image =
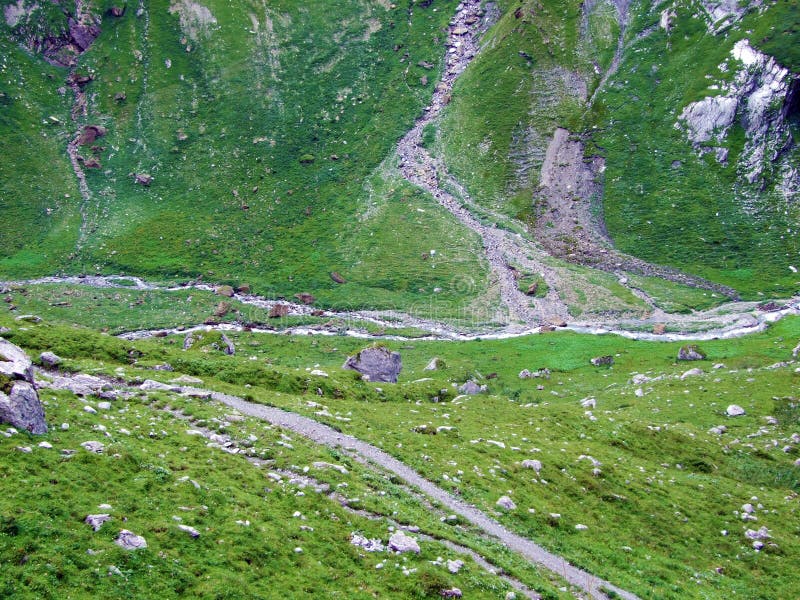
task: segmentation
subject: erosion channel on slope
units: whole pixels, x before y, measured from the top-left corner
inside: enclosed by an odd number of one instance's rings
[[[462,224],[479,235],[494,278],[499,285],[501,299],[512,317],[530,326],[568,318],[568,307],[559,295],[560,279],[548,260],[552,256],[564,257],[541,231],[535,232],[542,238],[543,244],[538,244],[520,235],[494,225],[484,225],[470,210],[474,205],[467,190],[449,173],[443,161],[432,156],[423,146],[422,137],[424,128],[435,121],[448,103],[455,82],[480,51],[479,40],[491,24],[492,17],[485,13],[479,0],[464,0],[449,25],[444,71],[430,102],[414,126],[400,141],[397,147],[400,172],[408,181],[428,192]],[[655,310],[654,304],[646,293],[630,285],[623,273],[628,272],[657,277],[693,287],[704,288],[735,300],[739,298],[735,290],[670,268],[651,264],[615,250],[605,235],[595,231],[590,219],[583,219],[585,228],[593,233],[585,237],[580,251],[571,260],[617,274],[621,284]],[[516,277],[518,271],[511,265],[518,265],[527,271],[539,273],[549,287],[544,297],[533,300],[519,289]],[[547,154],[556,154],[566,141],[561,139],[569,132],[558,128]],[[570,146],[578,155],[573,162],[582,163],[583,146],[576,143]],[[621,22],[627,21],[627,3],[623,2],[619,9]],[[567,176],[554,169],[551,178]],[[588,203],[585,197],[578,205]],[[454,189],[459,197],[447,190]],[[491,214],[503,221],[504,217]]]

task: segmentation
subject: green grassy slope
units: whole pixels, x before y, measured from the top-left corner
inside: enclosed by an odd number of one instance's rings
[[[415,272],[418,247],[436,248],[441,230],[455,228],[451,218],[440,210],[428,211],[422,228],[403,219],[391,220],[398,239],[390,243],[360,231],[358,217],[367,195],[363,185],[412,122],[430,95],[442,57],[442,31],[457,3],[444,1],[429,5],[375,3],[352,0],[337,2],[334,20],[328,4],[287,1],[266,5],[256,2],[206,2],[206,24],[185,19],[165,1],[148,3],[140,13],[131,5],[122,17],[103,16],[101,35],[80,59],[77,70],[95,77],[85,88],[89,104],[85,124],[102,124],[109,132],[97,141],[100,169],[86,169],[92,197],[87,204],[82,249],[71,261],[64,256],[75,242],[78,198],[64,153],[65,139],[77,127],[65,117],[70,99],[54,96],[67,71],[48,67],[6,41],[12,59],[53,74],[43,112],[59,107],[62,123],[46,157],[37,145],[15,143],[15,152],[36,167],[26,169],[56,186],[55,167],[69,184],[70,235],[57,239],[64,252],[45,264],[31,260],[32,245],[7,242],[41,237],[41,224],[26,213],[20,225],[5,220],[2,229],[7,277],[28,276],[54,270],[135,273],[163,279],[198,277],[233,283],[246,282],[263,295],[313,291],[331,305],[405,306],[430,297],[432,288],[442,288],[435,300],[452,306],[463,303],[465,293],[448,282],[472,276],[484,286],[485,269],[476,258],[478,246],[469,235],[460,243],[465,257],[440,266],[440,271]],[[19,195],[33,187],[8,172],[4,177],[4,202],[18,210]],[[135,184],[131,173],[149,173],[154,179],[150,188]],[[39,115],[23,124],[40,134],[45,128]],[[340,272],[349,282],[344,287],[331,282],[330,271]],[[2,135],[8,151],[15,139]],[[436,66],[430,71],[417,65],[422,61]],[[41,192],[35,202],[46,202]]]
[[[220,334],[207,333],[188,351],[181,351],[181,337],[129,343],[74,327],[15,323],[4,317],[10,339],[33,352],[50,348],[65,358],[65,368],[104,373],[132,381],[153,378],[169,381],[182,373],[202,378],[206,386],[303,413],[380,446],[432,480],[573,562],[646,598],[791,597],[798,578],[790,567],[797,560],[798,494],[796,364],[789,360],[800,331],[798,319],[784,319],[764,334],[702,343],[708,359],[691,364],[675,362],[679,344],[636,342],[612,336],[584,336],[566,333],[470,343],[387,342],[403,356],[404,368],[398,385],[368,384],[339,369],[345,357],[364,346],[363,340],[230,334],[240,352],[228,357],[213,346]],[[308,516],[313,527],[330,510],[324,500],[279,496],[266,507],[258,496],[258,476],[181,434],[188,426],[155,409],[170,405],[215,427],[213,404],[158,395],[122,403],[101,422],[113,433],[107,443],[123,458],[77,456],[62,464],[58,481],[73,498],[92,483],[71,469],[120,470],[107,478],[122,511],[153,540],[153,547],[178,560],[178,574],[194,569],[215,579],[221,575],[210,567],[239,570],[250,541],[213,551],[204,544],[240,538],[230,521],[243,515],[260,515],[263,535],[272,540],[271,520],[295,508]],[[55,547],[111,549],[112,532],[91,535],[80,521],[83,512],[108,498],[95,489],[67,513],[47,499],[49,458],[38,447],[30,457],[11,451],[23,438],[8,438],[4,472],[9,481],[29,480],[33,488],[15,487],[7,500],[18,507],[0,540],[0,554],[8,555],[38,536],[27,563],[13,568],[38,585],[49,574],[43,570]],[[353,462],[343,463],[354,472],[345,480],[362,508],[383,514],[401,500],[401,515],[427,530],[490,552],[479,540],[400,499],[385,480],[361,476]],[[249,424],[222,426],[238,440],[255,433],[273,467],[343,459],[310,446],[294,435],[288,452],[277,432]],[[71,421],[69,432],[54,430],[46,438],[60,448],[82,442],[95,422],[70,395],[45,393],[51,422]],[[312,572],[309,579],[342,569],[375,569],[370,559],[358,567],[339,540],[348,533],[337,526],[311,540],[296,538],[309,558],[324,550],[341,552],[341,561]],[[191,525],[208,527],[196,555],[170,525],[171,506],[207,504],[207,514],[187,515]],[[103,561],[127,567],[138,586],[150,580],[139,564],[113,553]],[[454,386],[470,377],[488,385],[488,394],[459,398]],[[757,552],[744,532],[767,527],[765,547]],[[202,483],[202,492],[177,484],[181,471]],[[522,369],[550,369],[549,377],[519,380]],[[606,354],[616,358],[613,367],[592,367],[588,359]],[[494,504],[501,495],[510,495],[519,508],[502,512]],[[153,500],[144,506],[129,494],[145,485]],[[76,566],[61,561],[62,586],[73,580]],[[724,415],[728,404],[741,404],[747,415],[733,418]],[[296,565],[289,553],[274,552],[275,564]],[[444,360],[439,371],[422,371],[433,355]],[[541,474],[521,466],[524,459],[541,460]],[[743,504],[753,504],[753,519],[743,520]],[[166,361],[176,369],[172,372],[150,370]],[[524,577],[526,571],[512,561],[506,567]],[[680,377],[690,367],[700,367],[702,374]],[[369,576],[370,586],[395,585]],[[135,432],[132,438],[116,433],[119,426]],[[708,430],[722,424],[728,429],[721,436]],[[326,371],[329,377],[310,374],[312,367]],[[291,577],[280,582],[287,586],[299,585]],[[218,469],[201,468],[209,458]],[[41,531],[43,521],[56,538]],[[168,568],[159,560],[156,573]],[[133,489],[118,487],[128,479]],[[589,397],[597,406],[581,405]]]
[[[500,1],[496,4],[502,13],[498,22],[485,36],[483,50],[455,85],[451,101],[441,121],[441,150],[450,170],[462,182],[479,203],[526,220],[531,212],[532,192],[538,184],[539,171],[549,139],[557,126],[577,128],[582,108],[581,78],[590,72],[590,62],[585,53],[585,45],[579,38],[581,3],[574,1],[529,1],[521,2]],[[598,31],[602,22],[598,20],[592,51],[601,52],[609,47],[611,37]]]
[[[710,154],[700,157],[693,152],[685,134],[674,127],[678,116],[685,106],[710,94],[708,76],[723,77],[717,66],[728,57],[735,41],[748,37],[756,44],[773,23],[782,23],[784,2],[762,15],[751,15],[723,37],[708,35],[704,22],[679,3],[678,17],[671,35],[657,27],[642,39],[630,42],[619,71],[602,93],[592,111],[591,122],[599,131],[593,135],[594,150],[607,157],[604,204],[607,228],[621,249],[654,262],[670,264],[732,286],[751,297],[757,292],[788,294],[797,292],[799,280],[788,267],[797,261],[800,248],[794,228],[797,218],[796,209],[771,189],[742,188],[737,180],[736,161],[744,146],[744,133],[739,123],[730,136],[728,165],[720,165]],[[632,30],[639,31],[654,24],[659,15],[649,13],[635,22]],[[773,42],[764,49],[779,50]]]
[[[0,142],[4,158],[0,163],[0,243],[2,247],[0,268],[12,272],[23,269],[35,272],[47,272],[54,265],[65,264],[74,248],[80,219],[77,208],[80,196],[74,176],[64,153],[68,135],[64,125],[69,122],[70,94],[61,95],[56,91],[63,83],[64,72],[20,51],[9,39],[0,35]]]
[[[616,8],[609,2],[585,3],[589,13],[583,15],[579,2],[499,2],[500,20],[485,36],[483,51],[454,87],[452,100],[440,122],[437,150],[479,203],[527,221],[533,218],[531,205],[544,154],[556,126],[584,135],[587,155],[599,155],[606,159],[603,203],[607,228],[619,249],[657,264],[666,264],[734,287],[747,296],[795,293],[800,282],[788,267],[798,260],[797,207],[775,191],[774,177],[764,187],[742,185],[736,165],[746,140],[740,123],[730,133],[728,165],[720,165],[711,154],[698,158],[685,134],[674,127],[683,107],[708,95],[709,77],[726,78],[716,67],[728,57],[735,41],[745,38],[786,66],[797,70],[797,2],[769,2],[717,36],[710,35],[696,3],[676,2],[656,6],[648,2],[632,2],[620,68],[610,77],[587,111],[577,83],[581,81],[590,97],[613,59],[619,33]],[[670,35],[658,26],[661,11],[674,6],[677,15]]]

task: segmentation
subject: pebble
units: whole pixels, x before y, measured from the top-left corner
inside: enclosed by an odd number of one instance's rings
[[[81,447],[90,452],[97,453],[102,453],[105,447],[101,442],[95,441],[87,441],[80,444]]]
[[[453,574],[457,574],[464,565],[464,562],[460,560],[448,560],[446,564],[449,572]]]
[[[497,500],[496,505],[504,509],[509,510],[516,510],[517,506],[512,499],[507,496],[502,496]]]

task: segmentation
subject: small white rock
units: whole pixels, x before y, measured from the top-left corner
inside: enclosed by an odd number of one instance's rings
[[[506,496],[502,496],[497,500],[496,505],[504,509],[509,510],[516,510],[517,506],[510,497]]]
[[[464,565],[464,562],[460,560],[448,560],[446,564],[449,572],[453,574],[457,574]]]
[[[727,415],[732,417],[746,415],[745,411],[742,407],[738,405],[732,404],[727,407],[726,412]]]

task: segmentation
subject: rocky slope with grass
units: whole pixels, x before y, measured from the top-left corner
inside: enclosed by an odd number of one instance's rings
[[[2,274],[7,280],[54,274],[121,273],[171,281],[202,279],[217,284],[245,284],[264,297],[312,293],[325,307],[394,309],[448,317],[468,313],[480,320],[528,323],[605,314],[642,315],[653,309],[652,288],[628,285],[631,275],[705,289],[707,296],[789,295],[794,292],[797,97],[796,7],[782,2],[738,3],[560,2],[341,2],[335,22],[321,8],[290,0],[274,5],[180,2],[140,3],[62,0],[46,5],[20,0],[3,5],[3,142],[11,159],[3,164]],[[535,282],[540,292],[531,299],[522,294]]]
[[[794,1],[647,0],[339,0],[331,2],[228,0],[4,0],[0,35],[0,435],[0,591],[2,598],[124,597],[573,598],[789,598],[797,589],[800,416],[796,394],[800,337],[797,268],[799,8]]]

